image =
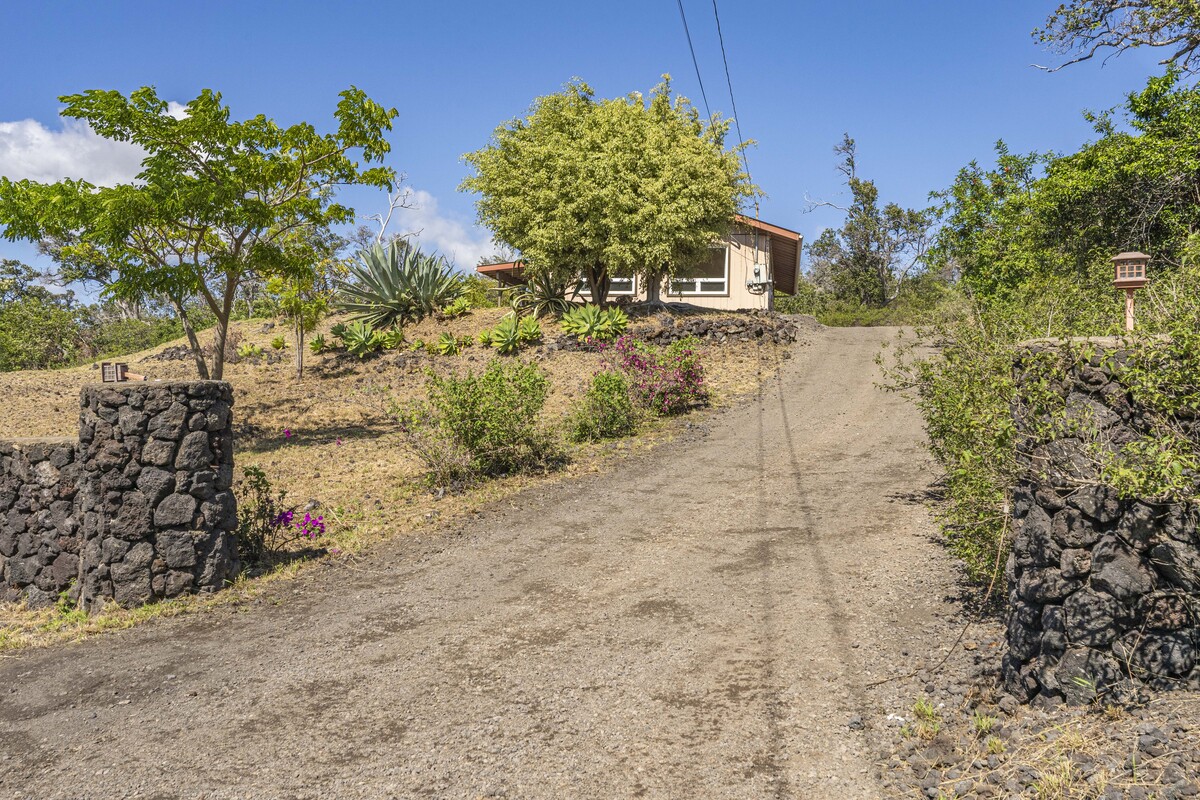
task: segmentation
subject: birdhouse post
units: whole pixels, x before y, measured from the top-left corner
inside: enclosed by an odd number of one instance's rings
[[[1114,266],[1114,287],[1125,292],[1125,329],[1128,333],[1134,330],[1134,294],[1137,289],[1143,287],[1147,282],[1147,268],[1150,256],[1140,252],[1132,251],[1118,254],[1112,258]]]

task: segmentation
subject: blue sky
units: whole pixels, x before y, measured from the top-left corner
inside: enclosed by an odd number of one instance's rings
[[[63,126],[57,96],[93,88],[129,90],[152,83],[163,97],[185,103],[205,87],[221,91],[237,118],[263,113],[286,125],[303,120],[328,130],[339,91],[354,83],[379,102],[399,108],[390,164],[406,174],[420,208],[400,213],[398,231],[421,231],[422,245],[451,254],[465,268],[490,247],[488,234],[474,227],[473,198],[456,190],[466,171],[459,156],[485,144],[494,127],[577,75],[606,97],[652,88],[662,72],[673,75],[676,89],[701,105],[700,93],[675,0],[568,2],[208,2],[6,3],[0,6],[0,29],[7,31],[0,62],[0,175],[49,179],[67,173],[111,181],[136,169],[136,154],[95,141],[86,131]],[[858,141],[860,175],[877,181],[883,199],[914,206],[925,204],[928,192],[946,186],[971,159],[988,160],[995,139],[1004,138],[1014,150],[1074,150],[1093,134],[1079,112],[1113,106],[1158,70],[1153,53],[1134,53],[1049,74],[1028,65],[1054,61],[1029,38],[1058,0],[863,0],[821,1],[719,0],[722,27],[743,133],[759,143],[749,154],[753,178],[768,194],[760,212],[766,220],[801,231],[809,241],[840,217],[830,209],[805,213],[808,198],[835,201],[844,197],[832,150],[845,130]],[[731,114],[711,0],[683,0],[712,110]],[[352,191],[343,196],[363,214],[381,211],[386,199],[374,192]],[[0,241],[0,256],[37,261],[31,246]]]

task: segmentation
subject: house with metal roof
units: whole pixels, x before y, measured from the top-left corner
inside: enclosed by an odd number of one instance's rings
[[[794,294],[798,285],[803,237],[797,232],[739,214],[731,233],[724,241],[713,247],[709,259],[686,276],[664,282],[659,293],[664,301],[686,303],[701,307],[728,310],[773,310],[775,291]],[[502,287],[524,284],[523,261],[517,261],[480,265],[475,269],[480,274],[498,281]],[[646,300],[647,293],[639,277],[612,276],[609,300],[627,299],[631,302]],[[587,300],[588,294],[584,284],[581,295]]]

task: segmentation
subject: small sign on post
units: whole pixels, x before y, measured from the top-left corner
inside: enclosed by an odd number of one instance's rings
[[[143,381],[147,380],[146,376],[138,373],[129,372],[127,364],[116,362],[102,362],[101,366],[102,382],[109,382]]]

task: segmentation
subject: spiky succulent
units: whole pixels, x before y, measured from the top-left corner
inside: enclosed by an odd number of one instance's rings
[[[518,319],[514,313],[504,317],[496,327],[491,330],[488,343],[502,355],[512,355],[518,352],[522,342],[519,327]]]
[[[510,299],[510,305],[515,314],[532,314],[537,319],[549,314],[560,315],[565,312],[573,305],[572,299],[579,295],[575,289],[554,281],[545,275],[531,275],[526,283],[514,289]]]
[[[462,280],[444,257],[422,253],[419,249],[404,247],[402,243],[394,242],[388,245],[378,244],[358,253],[359,263],[349,265],[350,279],[336,282],[338,306],[374,328],[382,330],[410,321],[420,320],[454,301],[462,291]]]
[[[588,304],[574,307],[563,315],[560,325],[564,332],[576,336],[580,342],[588,340],[609,341],[623,335],[627,328],[629,320],[626,314],[619,308],[601,309],[598,305]]]
[[[363,358],[379,349],[383,343],[383,334],[361,320],[357,320],[347,325],[343,338],[348,352],[359,357]]]

